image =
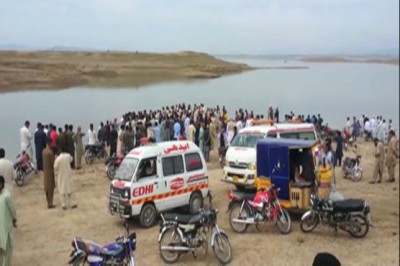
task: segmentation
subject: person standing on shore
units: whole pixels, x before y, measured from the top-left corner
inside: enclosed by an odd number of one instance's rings
[[[389,133],[389,142],[387,151],[386,166],[388,167],[388,171],[389,177],[386,181],[387,182],[394,182],[395,180],[395,167],[397,163],[398,157],[399,159],[398,141],[396,137],[395,133],[392,129]]]
[[[16,211],[13,199],[10,192],[5,188],[5,181],[4,177],[0,175],[0,266],[8,266],[12,265],[12,254],[14,247],[14,232],[13,228],[17,228],[17,222]]]
[[[57,183],[58,191],[60,195],[60,200],[62,205],[62,209],[65,210],[67,209],[67,206],[70,206],[72,210],[77,207],[74,196],[74,189],[72,177],[72,171],[70,163],[71,163],[73,159],[71,155],[67,153],[64,148],[59,156],[55,159],[54,168],[57,178]]]
[[[2,148],[0,148],[0,175],[2,175],[5,179],[5,185],[11,194],[12,196],[13,194],[13,185],[12,183],[14,179],[15,181],[16,175],[16,174],[14,170],[13,163],[5,158],[5,150]]]
[[[384,170],[384,166],[385,154],[383,142],[377,138],[374,138],[375,151],[374,154],[375,160],[372,181],[369,182],[370,184],[381,183]]]
[[[117,148],[117,156],[123,156],[123,136],[125,132],[125,125],[123,124],[121,124],[120,129],[119,133],[118,131]]]
[[[204,156],[204,129],[205,125],[204,122],[201,122],[200,128],[199,131],[199,147],[200,149]]]
[[[76,135],[75,133],[74,138],[76,157],[76,169],[81,169],[82,163],[82,158],[84,155],[83,138],[85,135],[85,133],[82,133],[82,130],[80,125],[79,127],[78,125]]]
[[[57,136],[57,153],[59,154],[62,150],[66,150],[65,133],[66,132],[63,132],[61,127],[59,127],[58,130],[59,132]]]
[[[189,127],[189,131],[188,140],[191,140],[189,141],[195,142],[195,137],[196,129],[194,125],[194,121],[192,120],[191,119]]]
[[[71,168],[74,169],[75,169],[75,152],[74,137],[73,126],[71,125],[67,126],[66,124],[66,126],[68,129],[65,134],[66,134],[66,145],[67,151],[71,156],[73,159],[73,161],[71,163]]]
[[[48,209],[54,208],[53,201],[54,190],[55,186],[54,171],[54,164],[55,156],[52,151],[51,148],[51,142],[49,139],[47,142],[47,146],[42,152],[43,162],[44,184],[44,189],[46,196],[47,205]]]
[[[88,144],[91,145],[95,145],[97,142],[97,138],[96,131],[94,129],[93,123],[92,125],[91,123],[88,131]]]
[[[179,138],[181,134],[181,126],[179,122],[178,118],[176,118],[175,123],[173,127],[174,133],[174,138],[175,140],[179,140]]]
[[[43,149],[45,149],[46,145],[46,134],[43,129],[43,125],[40,123],[38,123],[37,128],[38,126],[38,130],[35,132],[34,137],[35,148],[36,156],[37,169],[38,171],[42,171],[43,170],[43,166],[42,153]]]
[[[343,154],[343,139],[341,134],[339,130],[338,132],[337,130],[335,139],[336,143],[335,160],[334,166],[335,165],[340,167],[341,165]]]
[[[29,129],[30,123],[29,121],[26,121],[24,125],[20,130],[21,144],[21,152],[25,151],[29,157],[32,161],[34,160],[33,153],[33,151],[31,141],[33,137],[32,134]]]
[[[112,123],[111,128],[109,135],[110,152],[110,156],[116,156],[117,149],[118,133],[116,129],[114,123],[113,125]]]
[[[53,150],[54,155],[56,155],[58,151],[57,137],[57,133],[56,129],[57,130],[55,125],[53,125],[51,129],[51,131],[49,135],[51,137],[49,137],[52,143],[51,146],[52,152]]]

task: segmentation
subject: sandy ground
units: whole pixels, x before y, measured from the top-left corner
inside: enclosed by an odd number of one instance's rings
[[[274,225],[266,226],[260,233],[252,229],[244,234],[236,234],[230,229],[226,211],[228,203],[227,192],[234,187],[219,181],[222,171],[215,162],[210,164],[210,187],[215,195],[214,205],[220,209],[219,224],[228,233],[233,249],[233,260],[231,265],[311,265],[315,254],[322,251],[332,252],[340,259],[343,265],[399,265],[399,178],[397,174],[395,183],[369,184],[373,166],[372,151],[373,143],[359,143],[364,171],[364,178],[358,183],[341,178],[340,169],[336,169],[338,188],[346,197],[365,198],[371,206],[372,218],[375,225],[364,239],[353,239],[347,233],[341,232],[335,237],[331,229],[320,226],[313,233],[303,234],[299,227],[299,216],[292,216],[294,221],[292,234],[280,235]],[[16,231],[16,249],[14,253],[14,265],[21,266],[29,265],[33,266],[38,265],[45,266],[66,265],[71,248],[70,243],[74,236],[79,236],[103,243],[111,242],[120,233],[124,233],[123,222],[120,218],[110,215],[107,211],[107,197],[109,182],[105,174],[103,164],[98,163],[74,174],[77,190],[78,209],[65,211],[61,210],[58,195],[55,196],[56,209],[47,210],[41,177],[31,176],[24,188],[14,188],[18,217],[18,227]],[[143,229],[133,222],[130,227],[137,232],[138,244],[136,255],[138,265],[164,265],[158,254],[158,226],[148,229]],[[208,256],[195,259],[190,255],[182,256],[177,265],[219,265],[210,248]],[[217,154],[213,154],[214,161]]]
[[[0,91],[7,91],[39,89],[59,89],[82,85],[109,86],[111,80],[113,86],[138,86],[161,81],[200,78],[217,78],[223,75],[237,73],[251,69],[248,65],[227,62],[203,53],[185,52],[167,54],[145,53],[111,52],[84,52],[36,51],[28,52],[0,51]]]
[[[335,56],[321,56],[317,57],[305,57],[300,59],[300,61],[308,62],[325,63],[365,63],[382,64],[386,64],[399,66],[399,57],[385,57],[369,58],[365,57],[351,58]]]

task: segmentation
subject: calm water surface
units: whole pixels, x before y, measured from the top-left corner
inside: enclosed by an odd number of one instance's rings
[[[0,122],[2,126],[0,133],[0,146],[5,148],[9,158],[13,158],[19,151],[19,130],[25,120],[31,121],[33,131],[38,121],[45,123],[54,122],[59,126],[70,123],[83,126],[85,133],[90,123],[95,123],[96,128],[100,122],[117,117],[128,111],[157,108],[181,102],[192,103],[203,103],[209,106],[225,105],[231,115],[240,107],[251,110],[258,114],[265,113],[269,106],[279,106],[281,117],[292,110],[297,114],[322,114],[324,121],[335,127],[343,128],[346,116],[376,115],[381,114],[387,119],[392,118],[397,129],[399,124],[399,66],[378,64],[334,63],[316,63],[263,59],[253,59],[226,57],[227,60],[246,63],[253,66],[307,66],[309,69],[289,69],[258,70],[211,80],[202,80],[191,82],[178,82],[158,84],[139,88],[88,88],[80,87],[58,91],[17,92],[0,94]]]

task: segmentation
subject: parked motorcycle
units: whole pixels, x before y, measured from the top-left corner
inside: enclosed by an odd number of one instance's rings
[[[227,194],[230,200],[228,209],[229,213],[229,220],[232,230],[238,233],[242,233],[246,231],[249,225],[255,225],[258,231],[258,225],[266,222],[270,222],[274,223],[282,234],[289,234],[292,228],[292,222],[289,213],[281,207],[277,194],[280,189],[276,188],[273,183],[269,189],[259,192],[255,195],[252,193],[248,194],[241,192],[231,192]],[[258,196],[261,200],[255,200]]]
[[[135,266],[135,259],[134,252],[136,249],[137,241],[135,232],[131,233],[129,231],[129,226],[127,222],[125,222],[126,236],[119,235],[115,242],[104,246],[101,245],[89,240],[85,240],[78,237],[74,238],[71,244],[73,249],[70,255],[70,259],[68,263],[75,266],[82,265],[86,265],[86,263],[91,266],[109,266],[113,265],[124,266]]]
[[[105,146],[102,144],[96,144],[94,145],[86,145],[85,148],[85,160],[87,164],[92,164],[95,159],[107,159],[108,157],[107,151],[105,150]]]
[[[112,156],[108,158],[105,163],[106,165],[106,171],[107,175],[110,180],[113,180],[115,176],[115,174],[118,168],[122,162],[124,158],[123,156]]]
[[[334,201],[327,199],[319,199],[316,193],[313,193],[310,198],[311,206],[311,210],[308,211],[302,216],[300,226],[301,230],[306,233],[313,231],[319,223],[328,225],[334,229],[336,235],[339,229],[346,231],[353,237],[358,238],[362,238],[366,236],[369,230],[369,227],[372,226],[371,219],[370,208],[364,200],[360,199],[350,199],[338,201]]]
[[[361,180],[362,179],[363,171],[361,166],[360,165],[361,156],[357,154],[356,158],[352,158],[346,157],[345,158],[342,165],[342,171],[344,178],[346,178],[350,177],[352,181],[357,182]]]
[[[168,213],[161,216],[159,240],[158,238],[161,259],[162,258],[166,263],[173,263],[177,262],[181,255],[185,253],[191,252],[196,259],[196,251],[203,250],[205,255],[208,250],[208,232],[211,233],[210,243],[214,253],[217,258],[222,264],[226,264],[230,262],[232,257],[232,249],[227,234],[217,225],[217,219],[218,209],[213,209],[212,204],[212,195],[210,191],[208,197],[209,197],[210,209],[208,210],[202,209],[199,214],[187,215]]]
[[[22,152],[22,154],[18,154],[16,158],[17,160],[13,165],[16,176],[15,180],[16,184],[20,187],[24,185],[25,179],[27,176],[33,172],[38,173],[32,161],[29,156],[26,152]]]
[[[228,148],[226,147],[220,147],[218,150],[219,162],[221,167],[223,168],[225,165],[226,161],[225,157],[226,159],[226,153]]]

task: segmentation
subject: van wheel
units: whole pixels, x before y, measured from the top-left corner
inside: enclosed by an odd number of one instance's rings
[[[139,222],[142,227],[147,228],[152,227],[150,226],[154,225],[157,216],[157,212],[156,209],[153,204],[149,203],[145,205],[144,205],[139,216]]]
[[[192,214],[194,214],[198,213],[203,206],[203,198],[200,192],[195,192],[191,195],[189,203],[189,212]]]

